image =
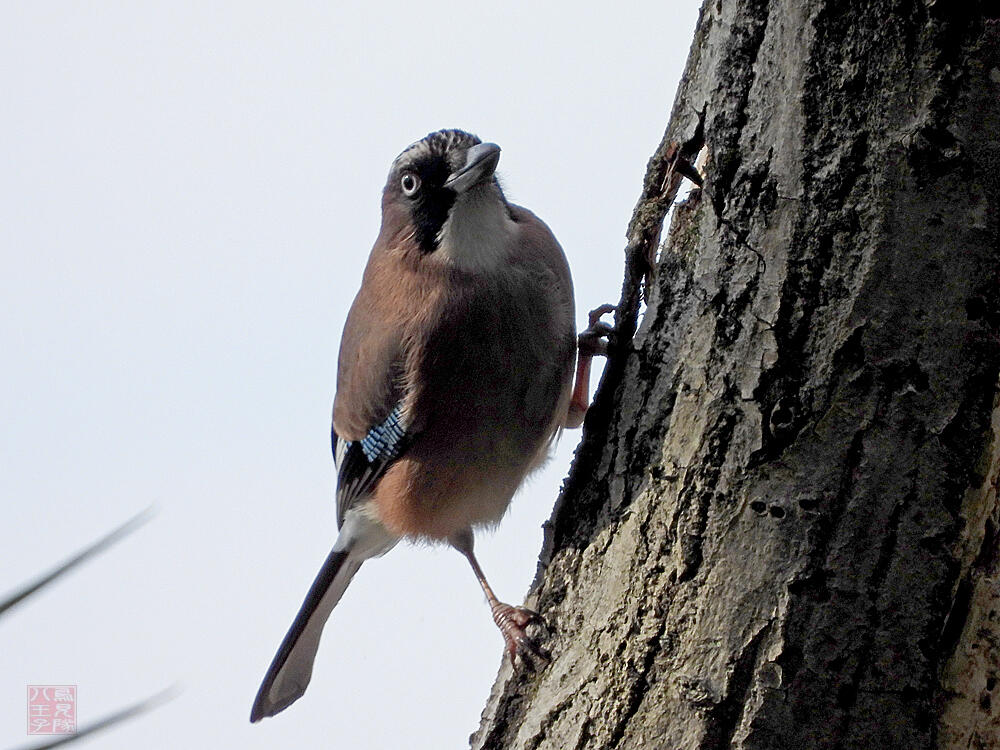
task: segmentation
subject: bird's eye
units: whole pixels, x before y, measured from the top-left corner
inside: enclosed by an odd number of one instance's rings
[[[401,187],[403,192],[406,196],[411,197],[416,194],[420,187],[421,183],[420,178],[415,174],[411,172],[406,172],[401,178]]]

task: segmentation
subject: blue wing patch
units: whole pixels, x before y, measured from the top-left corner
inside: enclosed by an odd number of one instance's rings
[[[338,523],[342,524],[347,511],[368,494],[396,458],[405,451],[409,438],[402,415],[402,408],[398,404],[383,421],[373,426],[360,441],[343,441],[331,430],[333,454],[338,471],[337,491]]]
[[[361,449],[370,464],[380,460],[393,460],[398,454],[406,433],[402,423],[401,408],[398,404],[383,422],[371,428],[364,438],[360,442]]]

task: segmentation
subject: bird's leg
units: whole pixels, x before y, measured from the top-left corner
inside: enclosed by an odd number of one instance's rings
[[[600,320],[602,316],[615,310],[615,305],[605,304],[589,312],[589,327],[579,334],[576,379],[568,410],[565,426],[569,428],[580,427],[589,405],[589,384],[592,360],[594,356],[607,356],[607,343],[605,339],[613,332],[613,327]]]
[[[527,626],[534,622],[542,622],[541,616],[528,608],[513,606],[500,601],[493,592],[474,554],[471,529],[450,539],[451,544],[467,558],[490,606],[492,616],[505,641],[507,653],[513,667],[516,663],[515,658],[519,653],[523,663],[531,670],[535,669],[535,659],[544,664],[548,662],[548,657],[526,631]]]
[[[488,583],[472,550],[464,553],[469,561],[491,608],[491,614],[506,643],[506,650],[513,666],[515,662],[515,657],[520,654],[525,665],[534,670],[534,658],[546,662],[546,657],[532,638],[527,635],[526,628],[530,623],[542,620],[537,613],[527,608],[509,605],[498,600]]]

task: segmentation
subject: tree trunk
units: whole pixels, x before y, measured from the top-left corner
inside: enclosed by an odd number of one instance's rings
[[[687,69],[663,143],[652,160],[628,236],[626,280],[608,364],[573,469],[547,528],[538,575],[528,600],[547,620],[552,663],[537,674],[503,666],[473,748],[782,748],[1000,748],[1000,619],[998,381],[1000,374],[1000,27],[985,3],[956,0],[707,0],[702,11]],[[644,258],[654,256],[675,181],[670,172],[673,142],[688,159],[707,147],[706,185],[678,207],[648,285],[648,306],[636,333]]]

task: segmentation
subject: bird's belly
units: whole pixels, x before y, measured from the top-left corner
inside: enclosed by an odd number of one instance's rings
[[[435,540],[444,540],[469,527],[491,525],[500,521],[525,474],[520,468],[501,467],[490,461],[463,465],[457,462],[422,460],[419,455],[407,455],[393,465],[380,482],[372,499],[376,516],[387,529],[398,535]]]
[[[572,350],[567,354],[565,342],[574,340],[557,325],[558,337],[542,335],[552,328],[545,290],[531,289],[529,293],[499,292],[475,303],[469,302],[441,315],[453,325],[442,325],[429,340],[417,367],[419,388],[412,396],[412,413],[422,415],[411,445],[380,481],[373,498],[378,517],[387,528],[400,535],[444,539],[470,527],[498,523],[525,476],[539,464],[565,411],[572,372]],[[511,301],[526,297],[538,303],[518,306]]]

